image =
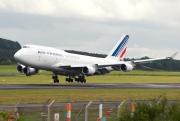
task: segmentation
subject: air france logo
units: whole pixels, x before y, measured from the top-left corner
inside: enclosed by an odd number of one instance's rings
[[[51,52],[47,52],[38,50],[38,54],[48,55],[55,56],[64,57],[69,58],[80,59],[80,57],[76,55],[66,54],[57,53]]]
[[[122,41],[118,46],[112,55],[113,56],[117,57],[123,50],[128,41],[129,37],[129,35],[126,35]]]

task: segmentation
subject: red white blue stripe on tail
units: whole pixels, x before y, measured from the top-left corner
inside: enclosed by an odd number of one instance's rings
[[[114,47],[108,55],[107,58],[119,60],[120,59],[122,59],[126,52],[126,45],[128,41],[129,37],[129,35],[123,35],[121,38]]]
[[[123,50],[128,41],[129,37],[129,35],[126,35],[119,45],[116,49],[112,55],[112,56],[116,56],[117,57]]]
[[[120,58],[123,58],[126,52],[127,46],[120,55]]]

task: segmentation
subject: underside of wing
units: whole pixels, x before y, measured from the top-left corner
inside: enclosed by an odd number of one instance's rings
[[[60,74],[63,75],[74,75],[76,76],[81,75],[85,75],[89,76],[94,75],[100,75],[104,74],[109,73],[114,70],[131,71],[133,68],[133,66],[129,63],[122,61],[117,62],[119,61],[115,62],[117,63],[108,63],[92,64],[76,65],[66,65],[61,63],[57,63],[55,64],[51,67],[54,73]]]
[[[57,69],[54,69],[58,72],[64,73],[63,75],[75,74],[76,75],[85,75],[89,76],[94,75],[99,75],[108,73],[112,70],[114,70],[110,67],[105,66],[107,67],[98,67],[98,64],[93,64],[95,65],[64,65],[53,67]]]

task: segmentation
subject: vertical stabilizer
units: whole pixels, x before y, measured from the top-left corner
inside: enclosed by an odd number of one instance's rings
[[[127,34],[123,35],[114,47],[111,51],[106,58],[118,60],[122,60],[126,52],[127,47],[126,46],[127,43],[129,38],[129,35],[125,35]]]

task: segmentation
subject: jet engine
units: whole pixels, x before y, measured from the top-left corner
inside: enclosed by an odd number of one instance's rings
[[[21,73],[23,73],[23,71],[25,67],[26,66],[20,65],[17,66],[17,71]]]
[[[122,64],[120,67],[122,71],[127,72],[132,71],[133,70],[133,66],[131,64],[125,63],[127,64]]]
[[[38,73],[38,70],[33,68],[25,67],[23,70],[24,74],[26,74],[26,76],[34,75],[34,74]]]
[[[26,74],[26,76],[34,75],[34,74],[38,73],[38,70],[33,68],[27,67],[23,65],[19,65],[18,64],[17,69],[18,72]]]
[[[93,75],[95,72],[96,71],[95,68],[94,68],[90,66],[86,66],[82,68],[82,73],[89,76]]]

